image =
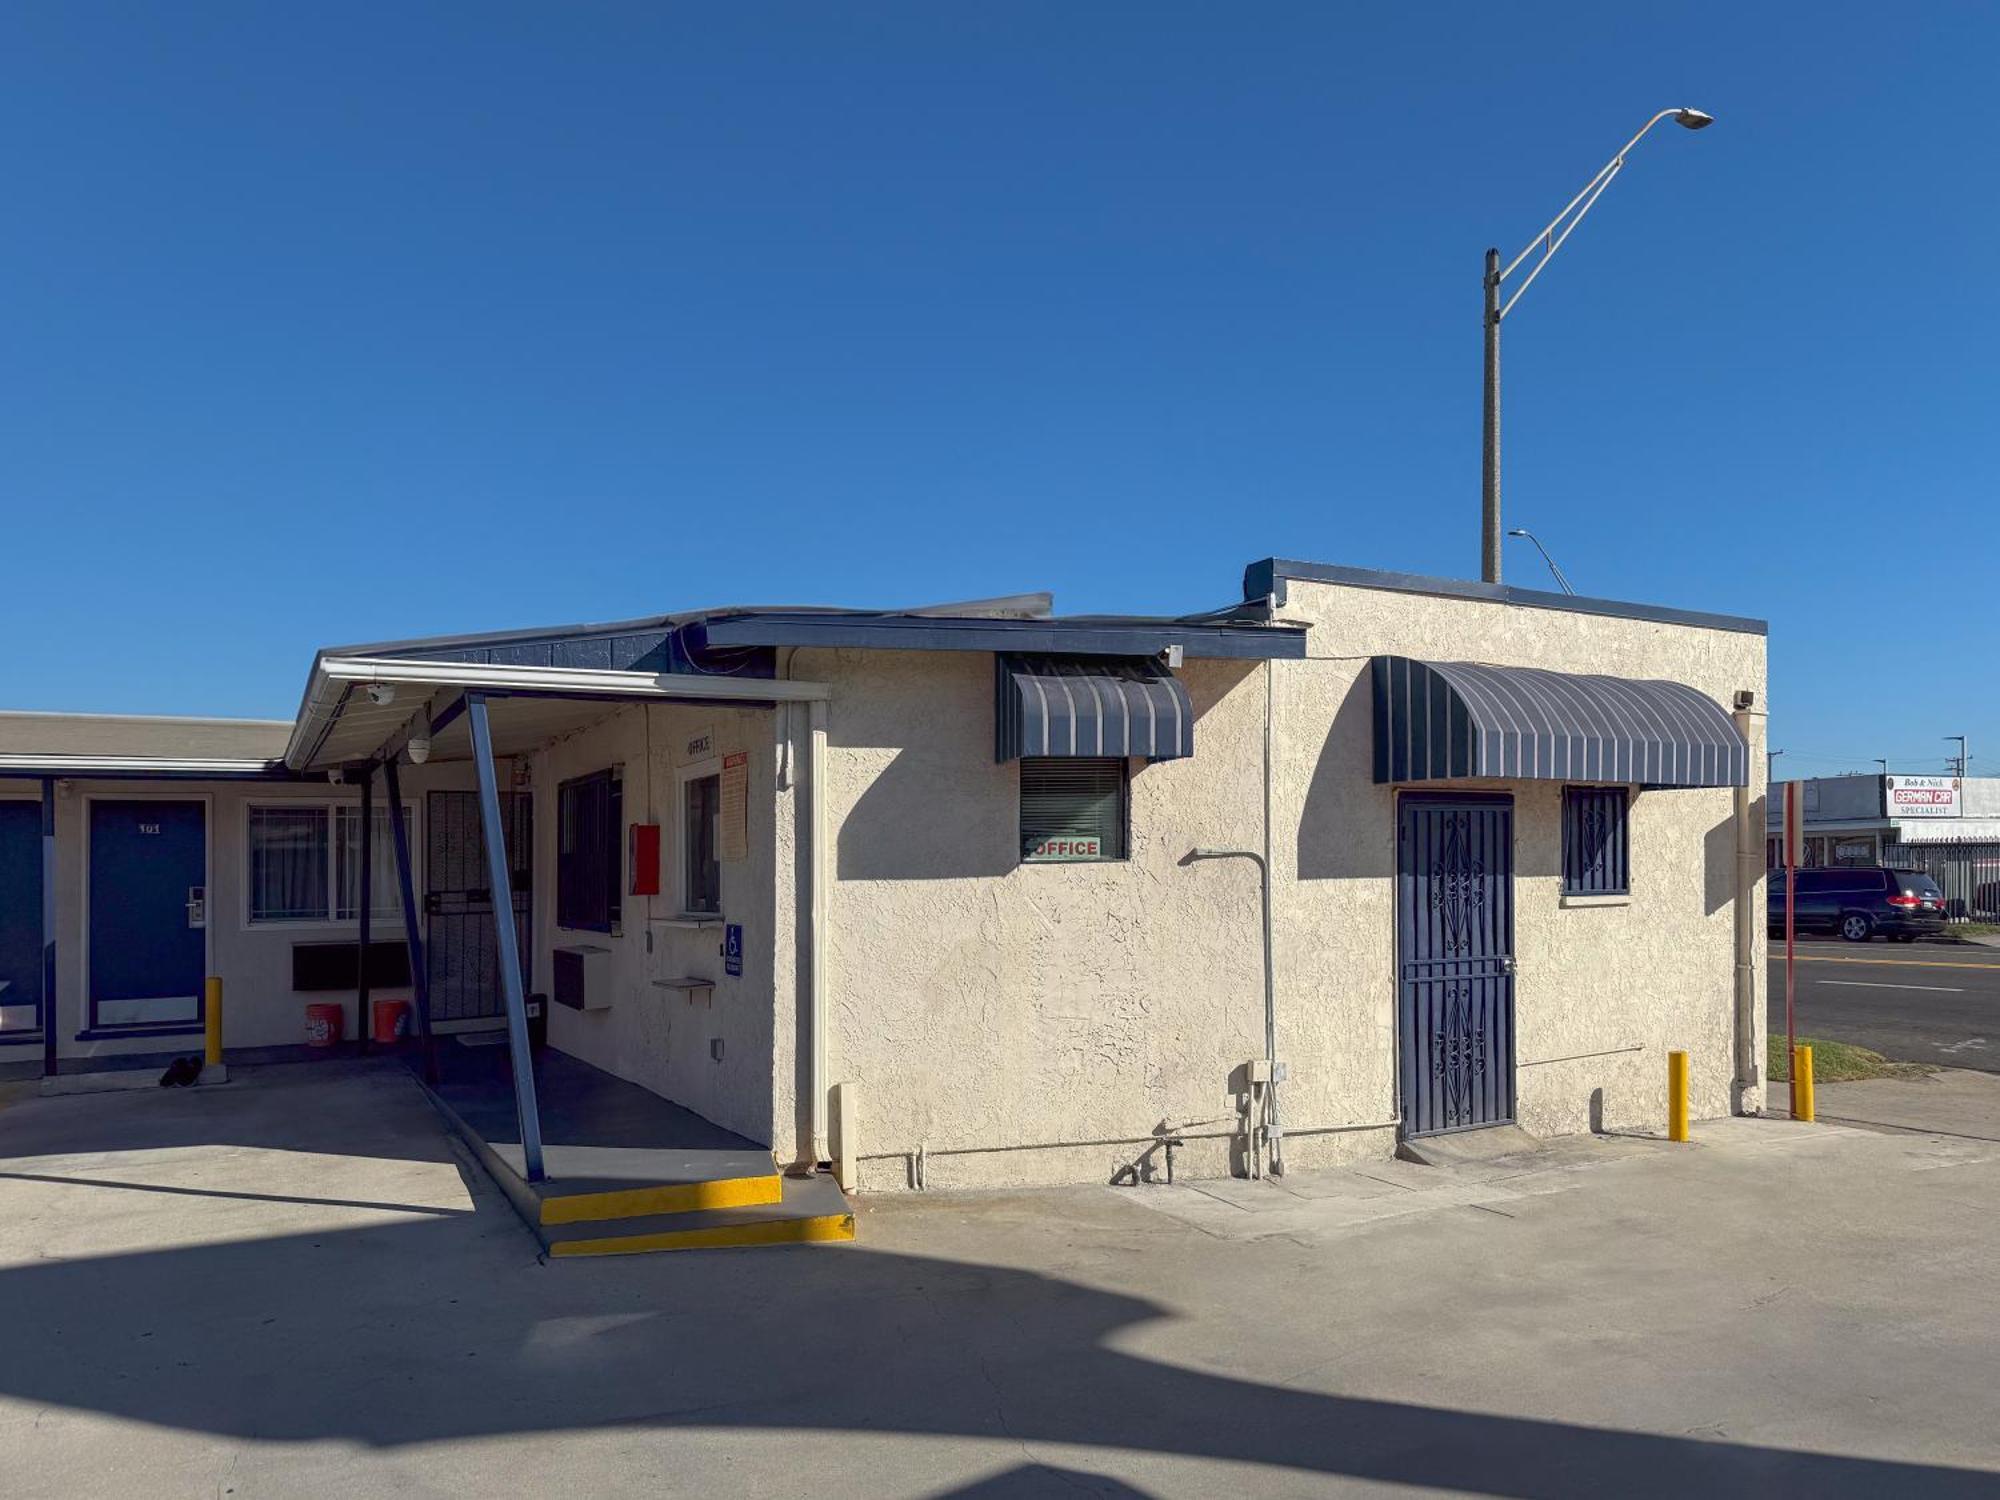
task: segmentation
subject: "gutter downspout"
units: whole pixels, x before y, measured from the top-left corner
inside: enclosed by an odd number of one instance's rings
[[[1275,660],[1265,658],[1266,699],[1263,735],[1263,817],[1262,906],[1265,983],[1265,1028],[1266,1054],[1272,1077],[1266,1088],[1268,1140],[1273,1174],[1282,1177],[1285,1171],[1279,1100],[1281,1091],[1276,1036],[1272,868],[1273,822],[1273,760]]]
[[[824,699],[810,703],[808,752],[810,843],[807,871],[810,884],[807,944],[809,971],[809,1115],[812,1157],[810,1168],[831,1160],[828,1116],[826,988],[827,889],[829,866],[827,855],[828,800],[827,765],[828,709]]]
[[[1758,882],[1764,878],[1764,829],[1762,820],[1752,827],[1752,814],[1763,799],[1752,797],[1757,788],[1748,783],[1733,789],[1736,846],[1734,1030],[1735,1047],[1734,1112],[1739,1115],[1755,1115],[1763,1113],[1763,1069],[1757,1035],[1759,1001],[1755,955],[1756,934],[1765,917],[1756,898]],[[1750,750],[1750,765],[1761,764],[1755,712],[1739,708],[1731,717]]]

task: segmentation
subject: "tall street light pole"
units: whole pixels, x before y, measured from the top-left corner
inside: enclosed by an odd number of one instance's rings
[[[1659,111],[1503,270],[1498,249],[1488,249],[1485,262],[1482,577],[1489,583],[1501,582],[1500,455],[1500,327],[1504,318],[1625,165],[1626,156],[1655,125],[1670,117],[1689,130],[1700,130],[1713,122],[1713,117],[1699,110],[1683,107]],[[1542,255],[1504,305],[1501,299],[1502,283],[1539,247]]]

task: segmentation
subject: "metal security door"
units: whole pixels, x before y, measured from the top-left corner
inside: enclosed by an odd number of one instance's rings
[[[1464,794],[1404,794],[1399,809],[1398,929],[1403,1127],[1409,1137],[1512,1122],[1515,1112],[1512,798]]]
[[[432,1025],[441,1030],[463,1030],[465,1022],[503,1022],[505,1013],[495,936],[492,897],[476,791],[431,791],[426,804],[426,957]],[[532,799],[528,793],[503,793],[501,799],[518,946],[524,973],[531,973]]]

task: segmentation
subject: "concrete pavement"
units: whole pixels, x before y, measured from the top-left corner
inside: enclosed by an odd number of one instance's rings
[[[1936,1136],[1940,1138],[2000,1142],[2000,1076],[1975,1070],[1947,1069],[1915,1079],[1881,1079],[1844,1083],[1826,1083],[1816,1085],[1816,1115],[1821,1122]],[[1789,1113],[1789,1090],[1784,1082],[1767,1085],[1768,1107],[1779,1116]]]
[[[836,1496],[1612,1494],[1994,1495],[2000,1484],[1989,1380],[2000,1324],[1989,1228],[2000,1208],[2000,1145],[1764,1121],[1702,1123],[1689,1147],[1632,1139],[1566,1143],[1551,1156],[1453,1171],[1398,1163],[1208,1193],[1211,1204],[1280,1231],[1222,1232],[1146,1187],[864,1199],[859,1245],[545,1265],[509,1210],[455,1162],[412,1084],[390,1073],[335,1080],[292,1069],[218,1090],[22,1101],[0,1112],[0,1209],[0,1438],[10,1495],[569,1494]],[[1400,1195],[1422,1203],[1352,1218],[1345,1205]]]

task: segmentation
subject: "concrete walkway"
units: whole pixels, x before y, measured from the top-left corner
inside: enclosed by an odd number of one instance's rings
[[[10,1496],[529,1495],[977,1496],[1638,1495],[1992,1496],[2000,1491],[1991,1379],[2000,1319],[1990,1228],[2000,1214],[2000,1144],[1770,1121],[1698,1124],[1696,1145],[1573,1141],[1525,1168],[1489,1163],[1462,1173],[1385,1162],[1363,1174],[1177,1191],[1108,1188],[865,1199],[862,1245],[544,1264],[512,1212],[459,1163],[407,1078],[298,1069],[206,1096],[194,1091],[21,1101],[0,1111],[0,1438]],[[1230,1215],[1284,1226],[1281,1232],[1217,1232]]]
[[[1982,1071],[1946,1069],[1916,1079],[1881,1079],[1843,1083],[1823,1083],[1816,1086],[1815,1113],[1821,1122],[1867,1128],[2000,1142],[2000,1076]],[[1776,1083],[1766,1086],[1771,1113],[1783,1117],[1789,1110],[1789,1086]]]

